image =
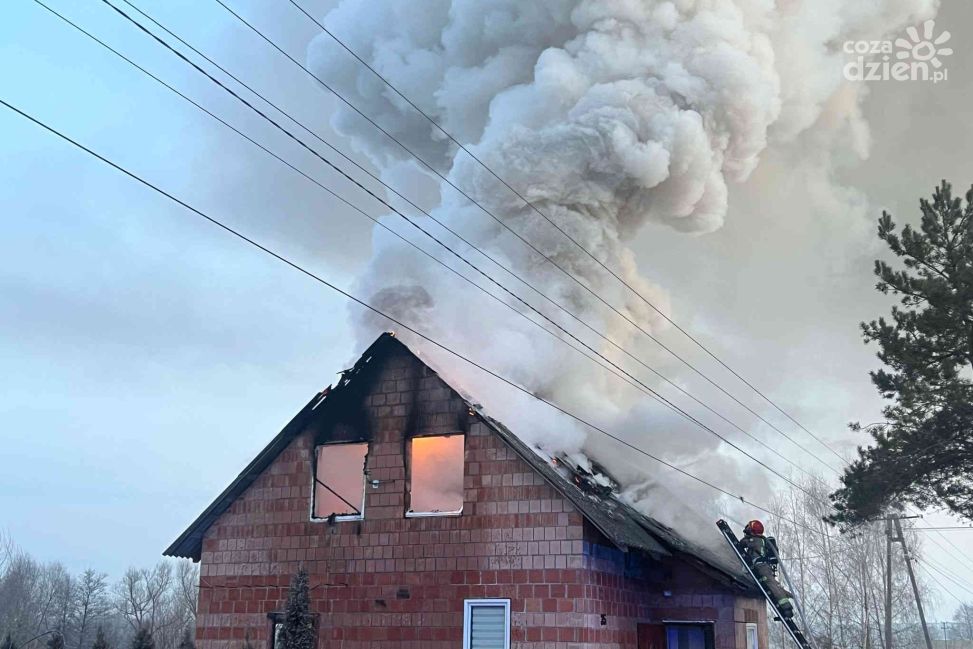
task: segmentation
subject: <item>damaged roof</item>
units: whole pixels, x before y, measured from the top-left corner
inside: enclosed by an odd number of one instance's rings
[[[557,465],[565,462],[548,462],[500,422],[477,410],[482,419],[516,452],[580,510],[587,520],[620,549],[625,550],[632,548],[644,551],[654,557],[678,556],[708,573],[749,591],[754,589],[754,584],[745,571],[709,549],[689,541],[673,529],[644,514],[619,498],[616,489],[589,487],[584,480],[571,480],[576,470],[558,471]]]
[[[638,523],[639,514],[632,508],[616,498],[603,496],[572,481],[557,471],[556,465],[546,461],[501,423],[475,409],[480,418],[524,460],[550,484],[580,510],[587,520],[623,551],[632,548],[642,550],[657,558],[672,554]]]
[[[388,350],[391,343],[409,350],[388,332],[380,336],[362,355],[352,368],[340,372],[341,376],[336,385],[327,387],[315,395],[246,467],[231,483],[188,527],[164,552],[163,556],[186,558],[200,561],[203,537],[208,529],[259,476],[287,446],[290,442],[306,429],[315,419],[327,414],[328,406],[340,401],[342,393],[349,389],[353,379],[369,368],[373,357]]]
[[[531,448],[505,425],[491,417],[454,387],[449,385],[465,399],[472,412],[551,485],[574,505],[595,528],[621,550],[637,549],[655,558],[676,556],[731,585],[746,591],[754,590],[754,584],[745,571],[714,552],[687,540],[677,532],[641,512],[619,498],[616,486],[601,475],[593,476],[574,466],[565,458],[547,458],[540,449]],[[316,394],[247,466],[234,480],[162,554],[166,556],[200,559],[203,537],[209,528],[299,434],[329,417],[330,411],[338,409],[347,392],[354,392],[355,379],[380,363],[371,363],[376,357],[397,350],[404,350],[428,366],[426,362],[389,331],[380,336],[362,355],[352,368],[343,371],[337,384]],[[450,381],[440,375],[448,386]]]

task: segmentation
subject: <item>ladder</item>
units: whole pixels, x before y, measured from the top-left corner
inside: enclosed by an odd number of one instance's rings
[[[745,558],[740,548],[739,541],[727,522],[721,519],[716,523],[721,533],[758,587],[773,611],[777,620],[781,621],[790,636],[800,649],[816,649],[797,625],[793,618],[786,618],[780,613],[775,600],[765,588]],[[803,612],[799,606],[795,606],[799,613],[803,616]]]

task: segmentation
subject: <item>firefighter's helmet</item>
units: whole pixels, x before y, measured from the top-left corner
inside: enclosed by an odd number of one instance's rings
[[[758,536],[763,535],[764,531],[764,527],[761,521],[757,520],[752,520],[748,522],[744,529],[744,533],[748,535],[754,535]]]

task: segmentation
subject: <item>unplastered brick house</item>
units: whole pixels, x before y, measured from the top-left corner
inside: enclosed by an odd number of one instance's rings
[[[379,337],[334,387],[317,394],[165,552],[169,556],[190,558],[202,564],[195,638],[200,649],[240,649],[246,637],[255,647],[273,649],[290,581],[300,566],[309,571],[318,649],[583,649],[766,649],[767,610],[753,583],[730,564],[621,501],[611,480],[602,472],[528,446],[518,436],[463,397],[390,332]]]

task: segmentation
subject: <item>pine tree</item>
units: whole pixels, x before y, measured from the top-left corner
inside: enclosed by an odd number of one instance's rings
[[[92,649],[111,649],[111,647],[107,640],[105,636],[104,631],[102,626],[98,626],[96,634],[96,638],[92,646]]]
[[[831,495],[837,511],[831,522],[857,524],[909,503],[924,508],[943,505],[965,518],[973,519],[973,381],[969,378],[973,362],[973,189],[966,193],[966,204],[952,196],[950,185],[944,181],[930,200],[919,201],[922,214],[919,231],[906,224],[898,234],[890,215],[884,212],[878,224],[878,235],[905,267],[898,270],[880,260],[875,263],[878,291],[898,297],[901,306],[892,306],[891,322],[883,318],[861,325],[865,341],[879,344],[878,358],[888,367],[871,373],[872,383],[889,403],[883,410],[886,422],[870,431],[876,445],[859,450],[859,458],[844,472],[841,488]]]
[[[155,649],[155,643],[151,633],[146,627],[142,626],[137,631],[132,640],[131,649]]]
[[[307,572],[304,568],[300,568],[293,578],[289,591],[280,636],[282,649],[315,649],[315,643],[313,617],[310,611],[309,588],[309,577]]]
[[[5,637],[2,643],[0,643],[0,649],[18,649],[16,642],[13,639],[10,633],[8,632]]]
[[[52,634],[47,643],[48,649],[64,649],[64,637],[58,630]]]

